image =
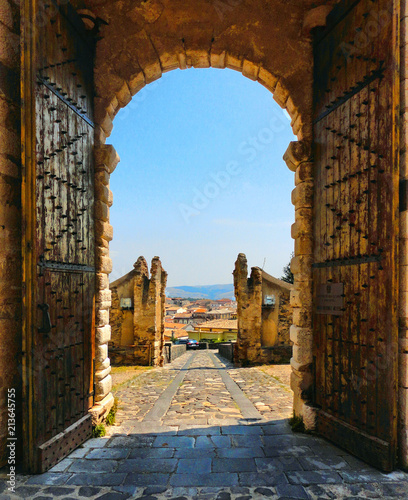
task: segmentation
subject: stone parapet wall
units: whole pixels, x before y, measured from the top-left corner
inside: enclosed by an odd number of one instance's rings
[[[167,364],[172,362],[179,357],[186,353],[186,345],[184,344],[177,345],[169,343],[166,343],[164,347],[164,354],[163,356],[164,360],[164,364]]]
[[[234,355],[236,344],[236,342],[231,342],[229,343],[222,343],[218,344],[218,347],[219,355],[228,360],[231,362],[234,362]]]

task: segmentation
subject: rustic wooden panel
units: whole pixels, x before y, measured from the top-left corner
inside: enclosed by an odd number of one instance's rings
[[[344,310],[342,316],[314,314],[314,354],[316,383],[315,402],[320,409],[318,428],[323,435],[382,469],[390,470],[395,466],[396,448],[397,359],[398,249],[398,186],[399,176],[397,135],[399,66],[398,53],[399,2],[383,0],[342,1],[331,15],[326,30],[315,33],[315,92],[314,111],[315,159],[314,274],[315,300],[319,284],[344,282]]]
[[[90,435],[91,427],[87,412],[92,401],[92,330],[94,326],[95,271],[93,209],[94,204],[93,135],[92,111],[93,99],[92,73],[94,40],[87,34],[81,21],[68,3],[56,9],[57,2],[50,2],[49,7],[26,0],[25,7],[35,15],[39,8],[49,10],[48,21],[43,27],[36,25],[27,42],[27,50],[31,44],[31,67],[25,67],[26,93],[30,93],[34,103],[32,112],[32,143],[25,143],[27,167],[25,199],[34,201],[24,206],[26,224],[32,228],[26,234],[25,248],[34,250],[25,255],[26,276],[29,271],[28,262],[32,262],[32,272],[26,294],[33,294],[32,313],[27,314],[26,329],[33,334],[26,342],[32,345],[32,358],[26,363],[33,368],[27,376],[27,421],[25,426],[29,433],[30,459],[28,466],[33,472],[42,472],[53,465]]]

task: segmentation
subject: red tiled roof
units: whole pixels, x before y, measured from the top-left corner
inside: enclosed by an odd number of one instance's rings
[[[188,325],[177,323],[173,323],[165,322],[164,324],[164,328],[167,329],[179,329],[179,330],[184,328]]]
[[[174,318],[190,318],[192,317],[192,313],[179,313],[175,315],[174,314]]]
[[[225,329],[230,329],[237,330],[237,320],[231,320],[220,319],[216,320],[213,320],[203,323],[200,324],[195,327],[196,330],[203,328]]]

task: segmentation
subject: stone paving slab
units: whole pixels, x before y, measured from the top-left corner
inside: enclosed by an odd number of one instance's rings
[[[85,498],[110,500],[131,499],[157,500],[168,499],[214,500],[289,499],[408,499],[408,474],[398,471],[388,474],[383,474],[321,438],[309,435],[293,434],[287,422],[291,414],[291,392],[283,389],[284,385],[257,368],[234,368],[220,358],[214,363],[212,354],[201,351],[193,354],[190,367],[186,369],[183,378],[186,383],[179,386],[167,407],[169,411],[159,420],[152,421],[145,418],[191,357],[191,351],[179,359],[172,368],[155,369],[140,376],[137,381],[144,379],[145,387],[129,387],[122,390],[118,424],[110,428],[107,436],[90,440],[45,474],[34,476],[18,475],[15,495],[7,491],[4,470],[0,476],[0,500],[60,498],[64,500]],[[239,416],[231,417],[235,412],[219,414],[224,404],[228,410],[236,408],[237,401],[246,399],[244,406],[257,408],[261,418],[255,422],[245,418],[245,410],[239,409]],[[218,370],[235,380],[236,390],[241,391],[239,398],[227,397],[227,388]]]

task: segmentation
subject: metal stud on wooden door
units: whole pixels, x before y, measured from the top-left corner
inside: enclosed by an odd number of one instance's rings
[[[33,19],[40,10],[48,21],[44,27],[33,26],[27,21],[24,27],[25,49],[23,56],[24,83],[23,88],[25,104],[23,134],[25,174],[23,181],[23,208],[26,231],[24,236],[25,310],[24,326],[25,358],[25,412],[24,417],[25,437],[29,451],[26,467],[33,472],[42,472],[50,468],[91,435],[91,419],[88,411],[93,392],[91,348],[94,309],[93,305],[95,281],[94,241],[92,214],[94,199],[92,154],[94,125],[92,120],[93,92],[92,76],[94,41],[87,33],[79,17],[69,4],[48,3],[26,0],[23,5],[27,15],[23,19]]]
[[[314,230],[315,244],[313,269],[315,314],[314,319],[314,354],[316,385],[315,402],[318,408],[318,429],[321,434],[381,469],[392,470],[396,461],[397,399],[397,361],[398,247],[398,138],[396,132],[398,120],[398,59],[399,1],[362,0],[341,2],[328,19],[328,27],[315,35],[315,82],[314,113],[315,151],[315,185]],[[337,296],[322,292],[332,284],[343,284],[343,292]],[[324,307],[331,301],[340,301],[341,306],[335,314]]]

